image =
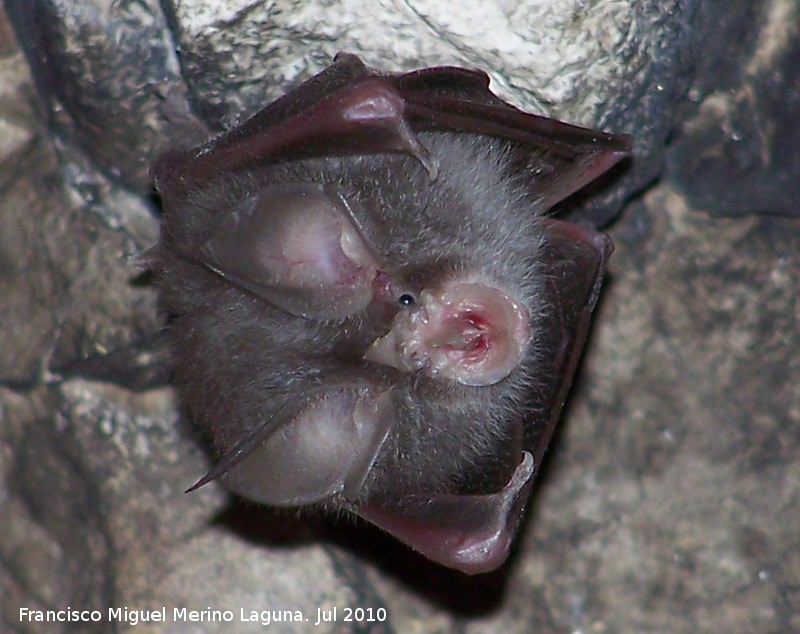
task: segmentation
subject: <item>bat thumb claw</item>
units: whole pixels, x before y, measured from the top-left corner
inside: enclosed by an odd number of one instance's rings
[[[213,470],[212,470],[198,480],[191,486],[184,491],[184,493],[190,493],[202,487],[217,478]]]

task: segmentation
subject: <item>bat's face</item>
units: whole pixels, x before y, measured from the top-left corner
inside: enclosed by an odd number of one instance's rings
[[[471,573],[492,570],[505,561],[537,468],[573,374],[611,243],[599,233],[543,217],[549,207],[613,164],[624,154],[627,140],[526,115],[501,102],[487,91],[482,75],[458,69],[431,69],[405,75],[378,76],[351,57],[343,57],[329,70],[236,129],[194,151],[166,155],[153,170],[166,209],[156,265],[162,304],[173,317],[170,326],[178,381],[188,413],[211,439],[220,462],[197,486],[216,478],[242,496],[276,506],[326,505],[354,511],[437,562]],[[519,172],[539,160],[533,175]]]
[[[374,341],[364,357],[368,361],[384,364],[405,372],[421,372],[430,377],[456,381],[465,385],[484,386],[496,383],[507,377],[520,363],[530,338],[529,311],[490,280],[451,279],[421,293],[417,301],[409,300],[408,308],[398,313],[388,333]]]

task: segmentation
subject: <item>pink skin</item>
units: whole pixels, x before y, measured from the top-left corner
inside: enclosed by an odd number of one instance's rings
[[[373,283],[379,271],[379,262],[359,232],[344,199],[316,183],[285,183],[247,199],[219,223],[210,239],[200,247],[201,261],[213,271],[274,305],[294,315],[319,319],[341,319],[364,309],[373,299]]]
[[[527,311],[502,291],[481,280],[468,281],[450,280],[434,291],[423,291],[416,307],[397,314],[388,333],[375,341],[363,356],[366,360],[390,366],[406,372],[422,371],[429,376],[453,380],[466,385],[479,386],[491,385],[504,379],[520,362],[530,337]]]
[[[372,281],[377,274],[377,263],[354,226],[344,218],[333,213],[327,199],[323,198],[318,205],[307,204],[299,209],[291,218],[284,220],[283,233],[275,232],[274,242],[278,244],[278,255],[273,255],[275,244],[268,244],[263,258],[272,260],[271,268],[276,271],[280,282],[311,288],[320,286],[339,287],[347,289],[342,298],[350,304],[349,309],[354,312],[365,307],[372,299]]]

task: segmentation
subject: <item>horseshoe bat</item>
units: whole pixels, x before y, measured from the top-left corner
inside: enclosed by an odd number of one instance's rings
[[[238,126],[194,149],[168,152],[150,169],[163,204],[162,231],[151,258],[174,359],[174,376],[186,414],[209,441],[217,463],[193,488],[216,479],[240,496],[278,507],[316,506],[351,513],[373,523],[435,562],[470,574],[494,570],[506,560],[538,468],[575,371],[612,243],[604,234],[545,215],[555,205],[609,169],[629,153],[630,139],[522,112],[489,92],[487,74],[453,66],[391,74],[368,68],[354,55],[339,54],[332,65]]]

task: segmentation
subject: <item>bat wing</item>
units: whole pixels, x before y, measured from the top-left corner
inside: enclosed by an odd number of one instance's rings
[[[167,209],[186,208],[188,192],[221,175],[283,160],[347,154],[407,153],[419,159],[434,179],[438,168],[416,136],[420,131],[465,132],[492,135],[515,143],[535,197],[547,210],[609,169],[630,151],[630,138],[579,127],[521,111],[492,94],[485,72],[454,67],[437,67],[406,73],[382,74],[367,67],[354,55],[340,54],[333,65],[252,117],[241,126],[194,150],[168,153],[156,162],[152,172]],[[345,200],[336,192],[314,183],[295,183],[266,189],[239,202],[223,219],[203,245],[178,245],[181,251],[231,281],[292,314],[314,319],[342,318],[368,305],[380,264],[361,234]]]
[[[276,161],[321,156],[404,152],[419,158],[434,178],[437,170],[416,135],[420,131],[466,132],[490,135],[517,143],[523,163],[527,164],[536,195],[545,201],[548,208],[589,183],[630,153],[630,136],[604,133],[524,112],[501,100],[489,90],[489,77],[482,71],[451,67],[436,67],[405,73],[384,74],[365,66],[357,56],[340,52],[333,65],[280,98],[235,129],[194,150],[169,152],[156,161],[152,171],[158,189],[165,198],[185,197],[187,192],[218,175]]]
[[[523,514],[533,481],[534,463],[531,453],[523,452],[521,461],[506,485],[498,493],[481,495],[442,494],[434,495],[409,495],[397,500],[387,499],[371,501],[355,510],[360,516],[391,534],[433,561],[469,574],[488,572],[497,568],[506,560]]]
[[[460,132],[494,136],[509,143],[536,199],[548,209],[610,168],[629,153],[631,139],[571,125],[520,111],[491,93],[486,73],[444,66],[407,73],[383,74],[367,68],[357,57],[341,53],[330,67],[252,117],[242,125],[193,150],[167,153],[155,163],[152,173],[164,204],[167,239],[183,256],[195,260],[232,283],[294,315],[323,320],[344,318],[368,305],[382,267],[341,195],[321,184],[305,182],[270,185],[222,210],[206,237],[197,240],[170,233],[172,214],[191,211],[195,193],[216,179],[280,161],[339,155],[403,153],[417,158],[434,180],[439,169],[418,135],[423,132]],[[571,224],[547,219],[544,253],[547,299],[553,322],[538,347],[547,369],[546,385],[531,398],[532,420],[520,423],[522,437],[496,472],[496,486],[478,494],[464,494],[468,489],[365,500],[358,494],[392,424],[391,391],[368,386],[329,390],[265,425],[235,446],[196,487],[216,477],[245,497],[282,506],[312,503],[337,495],[356,512],[435,561],[470,573],[494,569],[506,558],[535,475],[572,381],[611,246],[604,236]]]
[[[311,392],[293,406],[280,412],[276,418],[243,439],[224,455],[211,471],[188,490],[194,490],[217,478],[231,491],[254,501],[277,506],[298,506],[316,503],[337,495],[357,497],[394,420],[390,393],[386,391],[376,393],[366,387],[349,386],[339,390],[329,389],[324,392]]]
[[[457,491],[434,494],[412,494],[394,498],[371,499],[350,506],[356,513],[434,561],[470,574],[492,571],[506,560],[523,514],[532,483],[557,422],[578,364],[608,258],[613,248],[607,236],[570,223],[548,219],[544,255],[547,299],[554,320],[540,344],[544,367],[550,367],[548,384],[529,405],[532,417],[523,427],[523,439],[508,453],[513,472],[498,484],[496,493],[465,495]],[[389,390],[376,394],[367,389],[350,388],[311,396],[294,412],[285,412],[280,425],[268,425],[235,446],[193,489],[218,478],[231,490],[250,499],[280,506],[309,504],[340,494],[345,499],[358,500],[361,487],[390,429],[395,414]]]
[[[294,315],[317,319],[333,319],[345,317],[366,307],[372,299],[374,285],[381,263],[363,238],[345,200],[331,188],[312,182],[294,182],[267,187],[239,201],[213,230],[211,236],[195,253],[197,258],[222,277]]]
[[[407,495],[397,499],[370,500],[355,509],[357,513],[432,560],[470,574],[492,571],[505,561],[522,516],[533,481],[559,417],[585,342],[591,315],[598,297],[606,262],[613,249],[610,240],[604,235],[567,222],[548,220],[546,245],[543,261],[547,263],[547,293],[554,321],[545,340],[540,342],[544,367],[550,367],[548,383],[528,408],[534,415],[525,423],[522,444],[509,455],[513,472],[504,484],[500,483],[496,494],[462,495],[456,492],[434,495]]]
[[[550,359],[550,372],[544,375],[549,378],[548,388],[540,392],[540,396],[530,404],[530,411],[539,413],[533,424],[526,424],[523,447],[532,453],[536,465],[540,463],[558,420],[572,382],[588,333],[592,313],[598,300],[607,261],[613,251],[613,244],[606,235],[575,224],[547,218],[547,237],[542,258],[547,265],[546,286],[547,301],[551,304],[551,320],[540,344],[545,357]]]

